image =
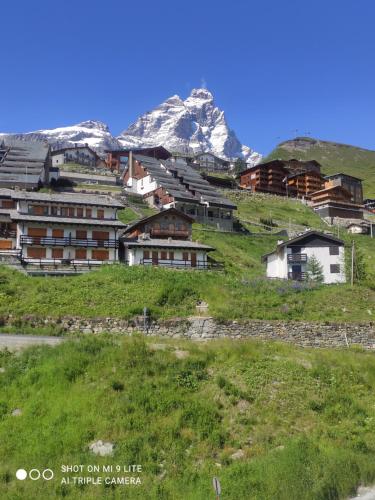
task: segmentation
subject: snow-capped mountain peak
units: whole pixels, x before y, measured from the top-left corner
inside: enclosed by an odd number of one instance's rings
[[[210,152],[225,159],[244,158],[250,165],[260,162],[261,156],[248,147],[241,144],[234,131],[230,129],[227,123],[224,112],[215,105],[213,94],[205,88],[197,88],[192,90],[189,96],[184,100],[178,95],[171,96],[154,109],[141,115],[138,119],[117,137],[112,136],[108,126],[100,120],[86,120],[71,126],[61,127],[20,134],[0,134],[0,137],[8,135],[27,141],[48,141],[53,149],[86,144],[100,153],[110,149],[127,148],[149,147],[162,145],[172,152],[179,152],[189,154],[201,152]]]
[[[146,147],[162,145],[171,151],[185,153],[211,152],[220,157],[230,159],[241,157],[251,164],[260,162],[261,156],[248,147],[241,144],[236,135],[228,126],[224,112],[215,105],[213,94],[205,88],[192,89],[190,95],[184,101],[177,95],[171,96],[153,110],[146,113],[141,116],[116,138],[123,147]]]

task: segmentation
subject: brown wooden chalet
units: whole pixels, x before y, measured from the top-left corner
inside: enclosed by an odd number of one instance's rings
[[[129,225],[124,232],[120,240],[121,258],[129,265],[156,265],[169,267],[205,269],[209,267],[207,252],[214,250],[212,247],[192,241],[192,225],[194,219],[174,208],[170,208]]]
[[[311,201],[314,209],[322,218],[330,218],[332,219],[336,217],[340,218],[355,219],[363,219],[363,213],[362,206],[353,202],[352,194],[346,189],[339,185],[334,186],[330,186],[315,192],[311,194]]]

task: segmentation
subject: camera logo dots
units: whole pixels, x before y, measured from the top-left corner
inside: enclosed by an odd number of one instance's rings
[[[18,469],[16,472],[16,478],[19,480],[25,480],[27,477],[27,471],[24,469]]]
[[[18,469],[16,472],[16,478],[19,480],[25,480],[28,476],[30,480],[36,481],[42,478],[44,480],[48,481],[54,478],[54,473],[51,469],[47,469],[41,470],[33,468],[28,472],[24,469]]]

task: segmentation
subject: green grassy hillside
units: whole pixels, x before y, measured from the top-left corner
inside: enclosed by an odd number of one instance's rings
[[[375,151],[365,149],[349,145],[309,138],[295,138],[297,139],[282,142],[263,160],[266,161],[273,159],[290,159],[309,160],[313,159],[319,162],[323,167],[322,171],[327,174],[332,174],[338,172],[346,173],[364,179],[364,193],[365,197],[375,197]]]
[[[142,313],[144,306],[148,307],[155,318],[182,317],[194,314],[197,300],[203,300],[209,303],[209,313],[220,319],[283,319],[333,321],[369,321],[375,313],[375,240],[366,236],[341,234],[349,248],[353,238],[362,251],[368,272],[368,280],[352,289],[349,285],[314,286],[265,279],[265,266],[261,262],[261,256],[273,250],[280,236],[266,232],[247,235],[217,232],[211,228],[195,225],[192,239],[215,247],[215,251],[210,254],[215,260],[224,264],[224,271],[187,271],[145,267],[130,268],[122,265],[105,266],[101,269],[82,276],[68,277],[29,277],[3,266],[0,270],[0,320],[10,314],[19,319],[18,330],[29,331],[32,316],[43,317],[48,315],[56,318],[69,315],[85,317],[106,316],[129,318]],[[240,220],[258,221],[262,218],[272,218],[278,230],[291,224],[299,228],[310,227],[318,229],[327,229],[316,214],[298,201],[272,196],[233,192],[230,196],[237,203]],[[151,210],[147,207],[133,203],[131,208],[127,208],[120,216],[127,222],[138,217],[140,210]]]
[[[55,348],[44,347],[32,348],[19,355],[0,354],[0,497],[13,500],[62,498],[73,499],[116,499],[205,500],[213,497],[212,477],[220,478],[223,499],[244,500],[326,500],[353,497],[357,484],[370,484],[375,480],[375,359],[372,354],[356,350],[311,350],[270,343],[228,341],[205,344],[170,340],[167,344],[158,340],[100,336],[67,342]],[[62,478],[77,476],[123,477],[132,474],[116,473],[116,465],[138,464],[142,466],[140,486],[126,486],[61,484]],[[25,470],[51,468],[56,475],[52,481],[17,481],[15,471],[22,466]],[[114,473],[63,474],[60,467],[65,464],[113,466]],[[94,457],[88,446],[98,439],[115,443],[113,457]],[[18,417],[11,414],[16,408],[22,412]],[[236,459],[231,456],[239,452],[240,457]]]

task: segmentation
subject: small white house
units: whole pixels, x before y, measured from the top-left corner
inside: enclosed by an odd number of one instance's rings
[[[344,242],[336,237],[323,233],[315,231],[309,231],[305,233],[285,242],[281,241],[277,245],[276,250],[262,257],[262,261],[266,263],[267,269],[267,278],[273,278],[288,279],[302,281],[307,279],[308,264],[310,259],[314,256],[319,262],[322,267],[324,283],[328,284],[345,282]]]

